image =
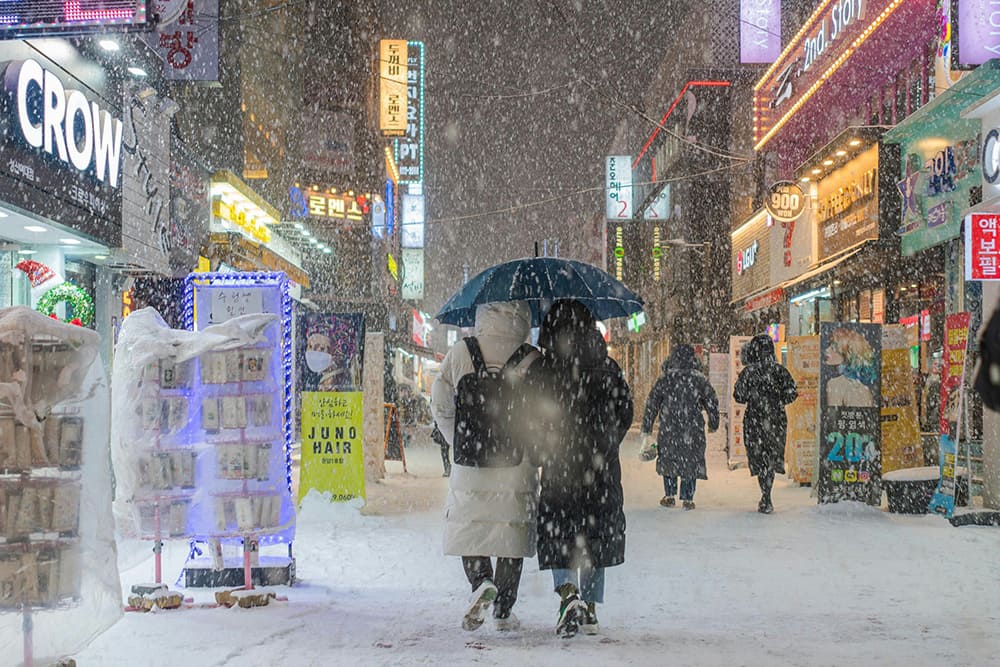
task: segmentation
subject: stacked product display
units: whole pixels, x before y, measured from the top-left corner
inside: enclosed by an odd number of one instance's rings
[[[170,329],[153,309],[144,309],[131,314],[123,324],[118,341],[113,388],[114,431],[112,439],[117,485],[115,508],[121,534],[157,543],[156,584],[160,583],[159,543],[171,538],[216,542],[231,540],[256,545],[260,537],[288,527],[295,519],[286,482],[282,403],[274,371],[278,340],[275,316],[265,314],[245,315],[197,332]]]
[[[26,663],[37,648],[42,656],[70,648],[79,637],[116,617],[112,612],[100,618],[104,600],[119,593],[110,518],[110,481],[106,466],[107,446],[106,380],[97,358],[99,340],[95,332],[59,322],[24,307],[0,309],[0,612],[18,612],[24,620],[0,615],[0,645],[22,633]],[[80,627],[67,615],[72,612],[87,620]],[[94,562],[103,562],[107,572],[93,573]]]

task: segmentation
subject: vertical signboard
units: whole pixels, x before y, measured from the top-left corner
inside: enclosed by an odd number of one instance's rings
[[[882,455],[882,474],[900,469],[922,466],[923,462],[916,396],[910,361],[911,342],[905,325],[884,325],[882,333],[882,379],[881,383],[882,403],[881,413]]]
[[[402,248],[423,248],[425,232],[425,205],[424,195],[402,194],[402,213],[400,243]]]
[[[959,423],[961,419],[967,351],[969,336],[970,312],[948,314],[945,324],[944,362],[942,366],[940,429],[939,446],[940,479],[930,504],[930,511],[950,517],[954,512],[956,489],[956,466],[958,455],[958,443],[961,436]]]
[[[380,43],[380,60],[379,64],[380,80],[380,129],[385,136],[405,136],[407,124],[407,60],[408,48],[406,40],[396,40],[382,39]]]
[[[728,464],[731,469],[747,461],[746,451],[743,428],[743,419],[745,412],[745,405],[730,399],[728,451]],[[730,366],[728,396],[732,397],[735,383],[743,367],[741,351],[744,345],[750,341],[752,337],[748,336],[730,336]]]
[[[424,103],[424,43],[417,41],[409,41],[408,45],[406,78],[407,104],[406,127],[404,136],[395,140],[395,156],[399,172],[400,183],[418,183],[423,181]]]
[[[606,216],[608,220],[629,220],[633,218],[633,200],[632,183],[631,160],[629,156],[609,156],[606,160]]]
[[[402,265],[403,269],[401,295],[404,300],[422,300],[424,295],[424,250],[419,248],[403,248],[401,252]]]
[[[362,314],[308,313],[299,320],[297,351],[301,397],[301,473],[299,489],[299,502],[313,489],[330,496],[332,501],[343,501],[365,497],[364,462],[363,452],[362,367],[364,348],[364,318]]]
[[[880,417],[881,393],[881,326],[877,324],[822,322],[820,334],[822,361],[820,376],[820,426],[818,494],[820,504],[848,500],[877,505],[881,502],[881,440]]]
[[[965,280],[988,281],[1000,280],[1000,248],[997,241],[999,214],[992,213],[988,214],[970,214],[965,219]]]
[[[740,0],[740,62],[744,64],[752,64],[773,63],[781,53],[781,0]]]
[[[998,33],[995,12],[998,10],[994,0],[945,0],[944,7],[950,6],[951,21],[950,25],[954,34],[952,41],[951,68],[956,69],[972,69],[1000,55],[1000,37]]]
[[[219,0],[187,0],[175,22],[159,24],[155,30],[143,38],[164,62],[163,72],[165,79],[179,81],[219,81]]]
[[[796,336],[788,338],[787,355],[787,368],[796,384],[798,397],[793,403],[787,405],[786,471],[799,484],[811,483],[814,479],[818,445],[817,416],[818,412],[820,359],[820,341],[818,336]]]

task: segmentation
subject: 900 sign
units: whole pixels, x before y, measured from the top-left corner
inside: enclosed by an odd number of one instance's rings
[[[790,181],[779,181],[772,185],[765,200],[765,207],[773,218],[782,222],[788,222],[796,220],[804,212],[806,197],[798,184]]]

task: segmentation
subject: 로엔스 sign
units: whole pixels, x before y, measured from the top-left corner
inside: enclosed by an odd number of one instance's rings
[[[806,199],[802,190],[797,183],[789,181],[780,181],[775,183],[770,187],[768,195],[765,201],[765,207],[774,219],[783,222],[795,221],[804,211]]]

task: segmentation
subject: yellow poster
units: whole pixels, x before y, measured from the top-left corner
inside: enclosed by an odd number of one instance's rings
[[[299,491],[299,503],[311,489],[330,494],[333,501],[346,501],[355,498],[365,498],[365,487],[362,425],[363,421],[362,392],[358,391],[342,392],[302,392],[301,437],[302,443]]]
[[[787,369],[796,383],[798,395],[797,399],[786,407],[788,423],[786,442],[786,473],[799,484],[812,483],[818,454],[818,435],[817,418],[820,359],[820,343],[819,336],[798,336],[788,338]]]
[[[900,469],[923,466],[923,459],[914,381],[910,361],[910,344],[905,327],[901,325],[884,325],[883,330],[882,353],[882,379],[881,383],[882,403],[881,416],[882,474]]]

